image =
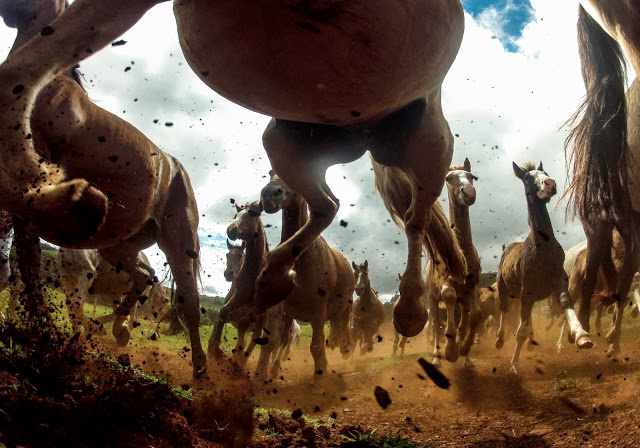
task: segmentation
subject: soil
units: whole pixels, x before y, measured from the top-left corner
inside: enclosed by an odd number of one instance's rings
[[[338,352],[328,352],[329,368],[321,382],[312,383],[313,362],[306,346],[294,347],[278,379],[258,384],[234,362],[210,360],[207,377],[193,380],[188,349],[161,350],[148,339],[121,350],[106,340],[100,347],[63,340],[47,340],[8,326],[0,332],[0,417],[0,441],[9,446],[217,447],[221,446],[296,447],[373,446],[365,442],[348,442],[341,434],[370,433],[410,438],[414,443],[440,447],[515,447],[640,446],[640,425],[638,397],[640,390],[640,350],[636,339],[640,322],[628,319],[623,332],[622,353],[615,359],[607,358],[605,336],[594,335],[595,349],[581,352],[567,343],[561,355],[556,352],[557,325],[549,333],[540,328],[545,322],[539,315],[535,325],[536,346],[522,352],[518,377],[507,372],[515,342],[512,336],[498,352],[489,336],[470,352],[476,367],[465,369],[462,359],[453,364],[444,361],[440,371],[451,383],[447,390],[436,385],[419,363],[420,359],[431,360],[423,334],[409,341],[403,357],[391,357],[393,335],[389,324],[382,328],[382,341],[375,344],[373,353],[344,360]],[[157,382],[129,365],[138,365],[149,375],[170,379]],[[247,362],[247,369],[253,372],[257,353]],[[176,395],[174,387],[193,396],[189,399]]]

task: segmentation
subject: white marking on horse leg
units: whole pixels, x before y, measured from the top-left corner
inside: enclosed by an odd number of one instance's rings
[[[458,345],[456,341],[455,309],[457,304],[455,299],[457,299],[455,290],[445,282],[441,291],[441,295],[442,299],[445,303],[447,312],[447,325],[445,331],[446,342],[445,345],[445,358],[450,362],[455,362],[458,358]]]
[[[563,319],[559,337],[557,344],[557,353],[561,353],[564,348],[563,340],[565,336],[565,333],[567,325],[567,320]]]
[[[587,349],[592,348],[594,344],[590,339],[589,334],[583,328],[578,319],[574,309],[572,307],[565,309],[565,316],[571,332],[574,336],[576,344],[578,348]]]

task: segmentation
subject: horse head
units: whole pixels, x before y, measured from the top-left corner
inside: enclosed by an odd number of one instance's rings
[[[556,181],[547,174],[544,169],[541,161],[537,169],[534,163],[528,161],[522,168],[513,161],[513,169],[515,174],[523,183],[525,187],[525,193],[527,197],[534,196],[546,202],[557,193]]]
[[[462,165],[459,165],[450,167],[445,178],[447,187],[449,191],[449,195],[452,201],[455,200],[456,203],[463,206],[470,206],[474,204],[476,199],[476,191],[472,181],[479,179],[471,173],[471,165],[469,160],[467,157]]]

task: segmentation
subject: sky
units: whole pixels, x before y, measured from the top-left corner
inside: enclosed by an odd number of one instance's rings
[[[463,0],[465,15],[465,33],[460,51],[443,85],[443,109],[455,138],[453,164],[460,164],[468,156],[476,176],[477,203],[470,208],[473,238],[485,271],[497,271],[503,244],[524,240],[528,232],[527,211],[522,183],[513,175],[512,162],[542,161],[545,169],[558,183],[559,197],[565,189],[567,173],[563,145],[568,130],[564,124],[581,102],[585,90],[580,75],[576,38],[577,2],[550,2],[546,0]],[[270,166],[261,144],[261,135],[270,118],[235,105],[209,89],[192,73],[180,52],[171,2],[155,6],[137,25],[124,35],[125,45],[107,48],[83,62],[81,68],[90,98],[97,104],[135,125],[160,147],[180,160],[185,165],[193,184],[201,216],[199,230],[204,291],[208,294],[224,296],[231,285],[223,279],[226,248],[226,228],[236,214],[231,200],[243,203],[259,199],[260,190],[268,180]],[[328,184],[341,201],[341,207],[332,225],[323,234],[328,242],[343,253],[349,261],[369,260],[371,282],[383,300],[388,300],[398,289],[397,274],[405,270],[406,236],[392,223],[375,189],[368,154],[352,164],[332,167],[327,174]],[[566,203],[553,198],[548,207],[556,235],[565,250],[585,239],[580,222],[564,220]],[[263,215],[271,248],[279,242],[281,216]],[[5,58],[16,33],[0,23],[0,60]],[[164,257],[156,245],[145,251],[159,272],[163,272]],[[340,220],[346,221],[346,227],[338,225]],[[442,198],[446,206],[446,187]]]

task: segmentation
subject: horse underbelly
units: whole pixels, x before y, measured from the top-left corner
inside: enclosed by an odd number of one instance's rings
[[[175,0],[174,7],[182,49],[191,67],[206,84],[225,97],[245,107],[270,116],[297,121],[341,125],[363,122],[384,116],[417,98],[426,96],[441,84],[459,49],[464,26],[463,11],[459,0],[353,0],[348,2],[337,0],[255,0],[247,3],[230,0]]]

